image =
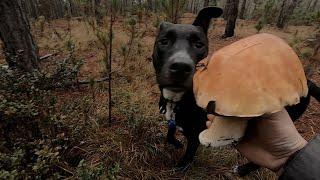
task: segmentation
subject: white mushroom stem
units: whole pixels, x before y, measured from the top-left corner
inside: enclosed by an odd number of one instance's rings
[[[225,146],[238,141],[244,136],[247,125],[249,118],[229,117],[213,116],[215,117],[209,117],[212,122],[210,127],[202,132],[200,133],[199,138],[201,144],[206,146],[215,147]]]

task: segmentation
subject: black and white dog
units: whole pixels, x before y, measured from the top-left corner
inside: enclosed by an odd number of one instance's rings
[[[182,24],[174,24],[167,22],[161,23],[157,37],[154,45],[153,58],[153,63],[156,73],[157,80],[161,93],[159,105],[161,113],[165,114],[169,127],[167,137],[168,142],[178,148],[183,146],[175,137],[176,128],[182,130],[188,142],[186,151],[183,157],[177,165],[182,170],[186,169],[192,162],[199,144],[198,134],[206,128],[207,112],[196,105],[192,87],[192,82],[197,63],[208,55],[208,41],[207,34],[211,19],[219,17],[223,13],[222,9],[215,7],[208,7],[201,10],[192,25]],[[320,89],[309,80],[309,94],[306,98],[302,98],[300,104],[287,109],[290,115],[294,119],[298,119],[308,106],[310,99],[310,95],[317,97],[318,102],[320,99]]]

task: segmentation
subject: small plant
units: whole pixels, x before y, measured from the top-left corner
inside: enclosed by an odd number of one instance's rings
[[[156,19],[153,23],[153,27],[158,28],[161,22],[160,18],[157,16],[156,15]]]
[[[1,118],[0,123],[2,132],[5,132],[5,137],[1,140],[2,147],[7,149],[7,153],[1,153],[0,160],[1,172],[1,176],[12,177],[19,179],[24,176],[30,179],[37,178],[52,177],[56,173],[63,173],[59,170],[55,170],[55,166],[59,160],[59,151],[65,149],[57,147],[67,142],[61,142],[62,144],[57,144],[53,143],[56,138],[56,133],[61,130],[53,127],[58,125],[53,114],[55,105],[54,97],[47,88],[50,87],[48,77],[40,72],[35,72],[27,74],[16,71],[12,71],[0,70],[1,78],[1,84],[0,91],[4,94],[0,96],[0,114]],[[48,137],[52,141],[47,141]]]
[[[128,51],[126,44],[121,44],[121,46],[119,52],[120,54],[123,58],[123,64],[125,65],[126,60]]]
[[[129,33],[129,37],[130,37],[127,47],[128,45],[126,57],[130,57],[129,56],[132,50],[134,43],[136,36],[137,38],[137,33],[138,33],[136,28],[136,24],[137,22],[135,18],[129,18],[126,23],[127,23],[127,30]],[[123,63],[125,66],[127,58],[126,60],[125,58],[125,61]]]
[[[320,11],[310,12],[305,12],[301,10],[296,12],[290,17],[290,24],[296,25],[317,25],[319,29],[320,25]]]
[[[264,25],[265,24],[261,21],[263,20],[259,20],[257,24],[254,26],[257,31],[257,33],[261,33],[259,32],[263,29]]]
[[[104,174],[105,168],[104,164],[100,163],[98,166],[94,167],[89,166],[85,161],[86,160],[81,160],[77,168],[77,175],[80,179],[85,180],[97,179],[102,178],[103,174]]]
[[[313,54],[313,49],[311,48],[303,48],[305,49],[301,50],[301,58],[305,60],[307,60],[311,58]]]
[[[103,59],[102,59],[105,65],[106,72],[108,72],[110,68],[109,59],[109,52],[110,40],[110,36],[109,32],[103,31],[98,31],[96,34],[97,39],[98,37],[98,42],[103,46],[104,52]],[[111,37],[113,38],[113,34]]]
[[[115,163],[115,164],[108,168],[108,178],[111,180],[115,180],[117,179],[117,175],[120,171],[121,170],[120,165],[119,163]]]
[[[175,1],[177,0],[163,0],[162,2],[161,0],[161,5],[164,12],[166,16],[166,21],[169,21],[174,23],[178,23],[178,20],[181,15],[182,14],[187,1],[185,0]]]
[[[137,45],[137,52],[140,56],[141,55],[143,51],[143,47],[141,43],[139,42]]]
[[[43,37],[45,26],[45,24],[46,20],[44,16],[40,16],[37,18],[37,22],[36,23],[38,27],[40,30],[40,36]]]
[[[66,43],[70,51],[69,57],[67,58],[49,73],[37,70],[27,73],[16,70],[11,70],[0,68],[0,118],[1,134],[5,134],[1,140],[1,146],[6,150],[0,154],[0,178],[11,179],[40,179],[49,178],[58,179],[63,175],[68,177],[71,173],[60,167],[60,161],[66,161],[69,157],[62,154],[68,151],[71,139],[77,144],[76,140],[66,135],[69,133],[69,127],[61,124],[58,120],[62,117],[56,110],[56,97],[52,91],[53,89],[73,86],[77,84],[78,73],[83,61],[77,59],[73,54],[74,45],[71,41]]]
[[[273,15],[277,13],[276,4],[275,0],[268,0],[265,5],[264,7],[262,21],[263,19],[263,23],[268,24],[272,23],[274,21],[276,16]]]
[[[110,40],[109,39],[109,33],[104,31],[99,31],[96,33],[96,37],[98,38],[99,43],[103,46],[105,50],[108,49]]]
[[[143,18],[144,10],[142,6],[139,6],[137,13],[137,18],[139,26],[140,28],[140,24],[142,23]]]
[[[70,39],[66,41],[65,45],[66,49],[70,52],[74,52],[75,48],[75,42],[71,39]]]

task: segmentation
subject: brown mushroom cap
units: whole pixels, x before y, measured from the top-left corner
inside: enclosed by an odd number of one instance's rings
[[[267,34],[258,34],[238,41],[215,52],[211,58],[204,59],[200,62],[208,65],[197,70],[194,76],[193,83],[194,92],[198,106],[206,109],[208,104],[211,100],[215,102],[215,107],[214,112],[220,115],[228,116],[247,117],[254,117],[262,115],[266,113],[274,113],[282,110],[285,106],[299,103],[301,96],[306,96],[308,92],[306,77],[301,63],[298,57],[291,47],[281,39],[273,35]]]

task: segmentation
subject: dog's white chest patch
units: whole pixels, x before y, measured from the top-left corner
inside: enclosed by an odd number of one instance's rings
[[[181,100],[182,96],[183,96],[184,92],[174,92],[165,88],[163,90],[163,95],[165,99],[175,102],[179,102],[177,101]]]
[[[175,120],[175,116],[174,109],[176,105],[176,101],[177,103],[182,97],[184,93],[185,92],[174,92],[164,88],[163,91],[163,97],[169,101],[166,106],[166,111],[165,116],[166,120],[171,120],[171,119]]]
[[[168,120],[172,119],[173,114],[174,116],[173,108],[175,104],[174,103],[170,103],[168,102],[166,106],[166,111],[165,116],[166,120]]]

